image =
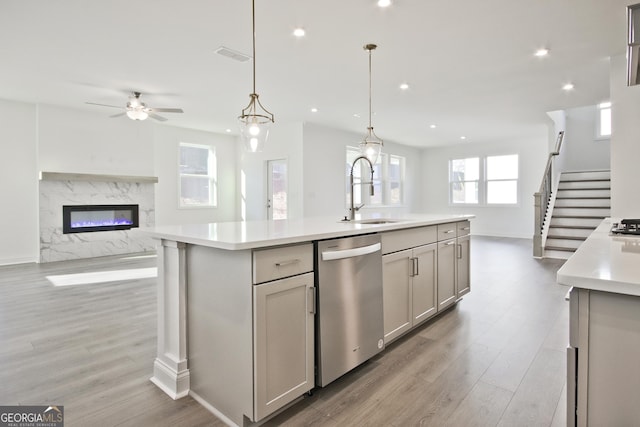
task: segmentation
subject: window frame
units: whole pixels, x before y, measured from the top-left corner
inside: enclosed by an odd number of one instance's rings
[[[479,155],[473,155],[462,157],[450,158],[448,162],[448,194],[450,207],[519,207],[521,200],[521,188],[520,179],[521,161],[519,153],[507,153],[503,154]],[[505,156],[516,156],[517,160],[517,178],[493,179],[488,179],[488,158],[497,157],[502,157]],[[512,181],[516,181],[516,203],[488,203],[489,182],[503,182]],[[479,173],[478,180],[458,181],[453,181],[452,166],[454,161],[458,160],[475,159],[477,158],[479,162]],[[453,184],[457,182],[478,182],[478,199],[477,203],[458,202],[453,202]]]
[[[520,190],[519,186],[520,166],[520,156],[517,154],[503,154],[501,155],[497,155],[485,156],[484,160],[485,166],[485,176],[484,185],[485,189],[484,193],[485,197],[485,204],[488,206],[518,206],[520,202]],[[511,157],[516,156],[516,171],[517,175],[515,179],[511,178],[489,179],[489,169],[488,164],[489,158],[504,157]],[[495,203],[489,202],[489,182],[511,182],[515,181],[516,187],[516,201],[513,203]]]
[[[481,156],[471,156],[473,157],[468,157],[452,159],[449,160],[448,178],[449,194],[449,204],[452,206],[479,206],[482,199],[482,184],[481,186],[482,178],[482,173]],[[452,179],[454,175],[453,168],[453,162],[457,160],[471,160],[476,158],[478,161],[478,180],[454,180]],[[466,185],[468,183],[473,183],[477,183],[478,195],[476,202],[454,202],[453,197],[453,190],[454,184],[462,183]]]
[[[212,209],[218,207],[217,159],[215,147],[207,144],[181,142],[178,144],[177,167],[177,199],[179,209]],[[182,177],[188,177],[202,179],[207,179],[209,183],[209,203],[205,204],[184,204],[182,194]],[[181,170],[181,156],[183,147],[195,148],[207,150],[208,154],[207,165],[207,175],[183,173]]]

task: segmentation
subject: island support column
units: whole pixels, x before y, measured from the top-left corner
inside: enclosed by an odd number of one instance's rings
[[[186,247],[184,243],[162,239],[158,249],[158,280],[157,284],[158,300],[157,356],[154,363],[154,371],[151,381],[172,398],[177,399],[184,397],[188,394],[190,387],[190,375],[187,364],[186,319]]]

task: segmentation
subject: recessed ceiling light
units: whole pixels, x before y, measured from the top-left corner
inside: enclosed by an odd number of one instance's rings
[[[361,116],[359,113],[355,113],[354,112],[353,117],[358,118],[362,117]]]
[[[571,83],[567,83],[561,88],[566,91],[570,91],[574,89],[574,85]]]
[[[535,56],[540,57],[544,57],[548,55],[549,54],[549,50],[546,48],[540,48],[535,52]]]
[[[227,128],[226,131],[228,133],[232,132],[231,131],[231,129]]]
[[[377,3],[378,6],[383,8],[391,5],[391,0],[378,0]]]
[[[431,124],[430,127],[431,129],[435,129],[437,126],[435,124]]]
[[[301,37],[305,36],[306,33],[304,29],[300,27],[299,27],[295,29],[294,28],[293,35],[297,37]]]
[[[315,108],[311,108],[311,112],[315,113],[318,112],[318,109],[314,107]]]
[[[466,140],[466,136],[461,136],[460,139],[462,140]]]
[[[400,84],[399,88],[402,90],[406,90],[410,87],[409,86],[407,83],[404,83]]]

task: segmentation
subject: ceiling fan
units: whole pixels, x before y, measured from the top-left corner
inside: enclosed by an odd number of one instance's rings
[[[141,92],[132,92],[132,94],[129,98],[124,112],[109,116],[112,118],[118,117],[126,115],[133,120],[144,120],[150,117],[159,121],[167,121],[168,119],[157,114],[158,112],[169,113],[183,113],[182,108],[156,108],[148,107],[145,103],[140,100]],[[86,102],[86,104],[102,106],[122,109],[122,107],[118,106],[96,103]]]

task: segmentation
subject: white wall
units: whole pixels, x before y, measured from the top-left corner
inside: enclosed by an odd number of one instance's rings
[[[546,129],[541,131],[539,136],[521,140],[478,145],[470,143],[447,147],[425,149],[422,154],[422,167],[423,171],[422,186],[423,201],[422,210],[427,213],[448,214],[472,214],[477,216],[472,221],[472,234],[511,237],[532,238],[534,217],[533,206],[533,194],[537,191],[545,167],[548,154],[548,137]],[[520,200],[516,206],[498,207],[475,206],[471,207],[450,206],[448,192],[448,163],[450,159],[492,155],[507,155],[510,154],[519,154],[519,188]]]
[[[155,126],[153,136],[155,159],[154,172],[158,179],[156,186],[156,225],[236,221],[236,139],[231,136],[168,126]],[[214,208],[180,208],[178,199],[179,171],[179,146],[180,142],[207,145],[213,148],[216,155],[218,186],[218,206]]]
[[[0,212],[0,265],[28,262],[33,262],[37,259],[38,245],[37,223],[38,201],[38,171],[36,165],[37,148],[36,129],[37,114],[35,105],[10,101],[0,100],[0,193],[2,197],[2,208]]]
[[[125,117],[109,118],[108,114],[90,112],[46,105],[38,105],[38,135],[39,145],[38,149],[39,167],[41,171],[77,173],[154,176],[154,148],[152,136],[154,124],[150,120],[141,122],[129,120]]]
[[[624,54],[611,59],[610,89],[612,106],[611,166],[611,209],[612,217],[619,218],[640,218],[640,197],[637,190],[640,179],[640,169],[638,159],[640,159],[640,86],[626,87],[626,59]]]
[[[304,123],[304,217],[322,216],[333,216],[337,218],[341,218],[348,214],[345,202],[346,198],[345,193],[347,178],[345,169],[346,161],[346,147],[358,145],[364,134],[357,134],[309,123]],[[420,207],[419,190],[421,178],[420,149],[385,141],[383,151],[389,153],[406,157],[405,198],[405,205],[399,208],[370,208],[376,211],[383,211],[395,213],[402,213],[417,212]],[[365,207],[361,212],[365,212],[370,209]]]
[[[237,145],[238,167],[238,188],[241,194],[239,202],[238,220],[244,219],[253,220],[266,219],[267,213],[266,207],[267,201],[267,160],[287,159],[288,191],[287,197],[288,211],[288,218],[293,219],[303,217],[302,190],[304,184],[302,168],[303,138],[301,123],[277,123],[271,127],[264,152],[254,153],[245,152],[242,144],[238,141]]]
[[[596,139],[597,117],[599,112],[597,106],[593,105],[566,110],[566,129],[565,138],[562,149],[563,153],[563,166],[562,170],[567,171],[596,170],[610,170],[610,138]]]

